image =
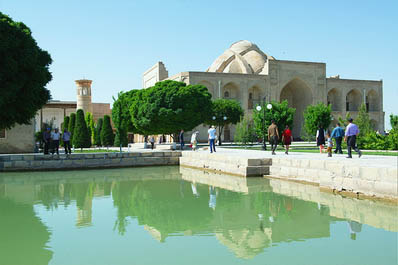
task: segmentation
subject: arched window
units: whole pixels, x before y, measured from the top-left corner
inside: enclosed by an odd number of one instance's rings
[[[252,100],[253,99],[253,95],[250,91],[249,95],[249,99]]]
[[[230,95],[228,91],[225,91],[224,94],[224,98],[229,98]]]

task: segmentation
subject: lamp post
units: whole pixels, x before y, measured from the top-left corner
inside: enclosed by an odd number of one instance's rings
[[[266,142],[265,123],[265,108],[259,105],[256,108],[256,110],[260,112],[262,109],[262,135],[263,144],[262,149],[265,150],[266,150]],[[266,108],[269,110],[273,109],[271,104],[267,104]]]
[[[217,124],[219,128],[219,146],[223,145],[222,144],[221,138],[222,130],[223,126],[220,124],[222,124],[221,120],[219,123],[218,121],[218,124]],[[226,115],[225,114],[222,118],[222,119],[224,122],[228,119]],[[215,123],[217,119],[217,118],[218,117],[214,116],[212,118]],[[219,118],[221,119],[221,117]]]

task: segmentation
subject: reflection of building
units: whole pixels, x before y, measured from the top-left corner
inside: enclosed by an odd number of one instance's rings
[[[382,131],[384,127],[383,96],[382,81],[342,79],[338,76],[326,78],[326,63],[278,60],[262,52],[256,45],[248,41],[238,41],[230,46],[222,55],[217,58],[205,72],[182,72],[170,77],[163,63],[159,62],[143,74],[143,88],[151,86],[156,82],[168,79],[184,82],[188,84],[201,84],[206,86],[214,99],[219,98],[234,99],[240,102],[246,113],[251,113],[253,108],[262,101],[279,101],[287,99],[290,106],[296,108],[293,132],[294,137],[299,137],[303,122],[303,111],[310,104],[316,104],[320,102],[331,104],[336,123],[338,116],[344,117],[348,111],[354,119],[362,103],[366,104],[375,129]],[[233,140],[234,127],[225,129],[224,140]],[[202,141],[207,139],[204,126],[200,126],[200,136]]]

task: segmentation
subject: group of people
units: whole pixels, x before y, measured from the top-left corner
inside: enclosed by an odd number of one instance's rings
[[[71,146],[70,141],[71,137],[71,133],[65,128],[62,134],[62,135],[56,127],[53,131],[51,128],[47,128],[43,133],[43,137],[42,138],[44,145],[44,155],[49,154],[49,150],[51,149],[51,154],[57,153],[58,156],[59,154],[59,150],[60,140],[62,136],[63,143],[65,150],[65,154],[71,154]]]
[[[347,148],[348,154],[347,158],[352,158],[352,149],[354,149],[358,154],[360,158],[362,156],[362,152],[358,148],[356,144],[356,139],[359,133],[359,129],[357,125],[353,123],[353,119],[352,118],[348,119],[349,123],[345,131],[341,127],[340,123],[337,123],[335,128],[333,129],[332,133],[327,132],[320,124],[317,131],[316,136],[317,147],[318,145],[321,154],[324,150],[325,142],[327,142],[327,149],[328,157],[332,157],[333,139],[335,139],[336,143],[336,148],[333,153],[343,154],[342,147],[341,147],[343,138],[347,144]]]

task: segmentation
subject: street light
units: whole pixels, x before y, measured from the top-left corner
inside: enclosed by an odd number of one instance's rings
[[[266,150],[266,146],[265,131],[265,108],[262,108],[259,104],[256,108],[256,109],[259,113],[262,109],[263,111],[262,115],[263,113],[262,130],[263,145],[262,148],[264,150]],[[266,108],[269,110],[273,109],[272,108],[272,104],[268,103],[270,104],[267,104]]]
[[[222,145],[221,136],[222,130],[221,132],[222,125],[221,127],[221,122],[218,124],[217,124],[219,128],[219,145]],[[224,115],[222,118],[225,122],[228,118],[228,117]],[[212,116],[212,120],[215,121],[216,121],[217,117],[216,116]]]

